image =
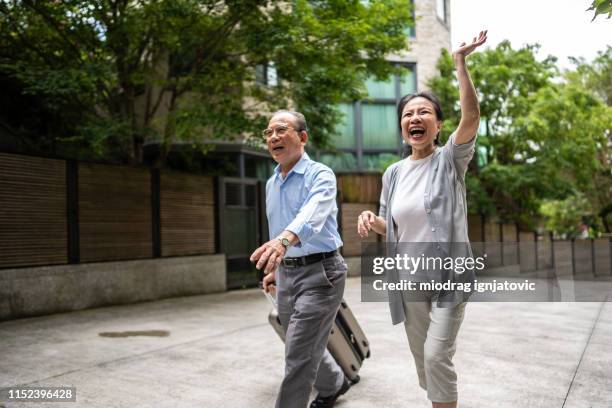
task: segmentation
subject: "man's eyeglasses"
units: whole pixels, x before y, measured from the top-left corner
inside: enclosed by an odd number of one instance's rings
[[[262,131],[262,135],[265,140],[267,140],[273,136],[275,132],[277,136],[282,137],[283,137],[288,133],[289,129],[293,129],[297,131],[299,130],[295,128],[287,125],[279,125],[274,128],[269,128],[265,129]]]

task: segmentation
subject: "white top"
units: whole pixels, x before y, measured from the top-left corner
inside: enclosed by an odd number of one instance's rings
[[[398,177],[398,182],[391,207],[392,211],[391,214],[398,228],[398,242],[436,242],[436,239],[428,223],[424,202],[424,197],[431,161],[433,154],[422,159],[414,160],[410,156],[401,162]]]

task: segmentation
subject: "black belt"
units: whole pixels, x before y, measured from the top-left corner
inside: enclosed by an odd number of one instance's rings
[[[319,253],[311,254],[306,256],[291,258],[284,258],[281,263],[286,267],[290,268],[294,268],[302,266],[306,266],[323,260],[323,259],[335,257],[337,254],[337,250],[325,253]]]

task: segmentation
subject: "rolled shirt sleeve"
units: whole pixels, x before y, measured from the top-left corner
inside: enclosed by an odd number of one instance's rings
[[[315,176],[312,185],[306,198],[297,215],[289,225],[285,229],[292,232],[298,236],[300,242],[295,246],[300,246],[308,242],[314,234],[318,234],[324,226],[326,220],[336,209],[336,178],[332,171],[328,169],[321,169]]]
[[[473,157],[475,151],[476,135],[469,141],[463,144],[455,144],[455,138],[456,134],[454,132],[450,137],[448,143],[444,146],[457,172],[457,175],[464,179],[469,163]]]

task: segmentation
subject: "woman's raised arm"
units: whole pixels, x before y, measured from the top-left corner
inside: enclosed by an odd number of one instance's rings
[[[487,30],[480,32],[478,37],[474,37],[471,44],[462,43],[459,48],[452,52],[457,74],[459,86],[461,114],[461,119],[455,134],[455,144],[459,145],[469,142],[476,134],[479,126],[480,118],[480,112],[478,98],[472,81],[466,66],[466,57],[478,47],[486,42],[487,38]]]

